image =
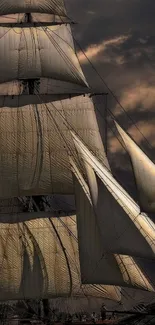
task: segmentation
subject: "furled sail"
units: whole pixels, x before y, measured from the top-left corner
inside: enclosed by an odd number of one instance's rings
[[[102,230],[98,226],[96,218],[90,198],[87,186],[79,172],[77,174],[77,167],[75,170],[75,165],[72,164],[72,170],[75,175],[75,182],[74,180],[76,195],[77,221],[78,233],[79,246],[80,262],[82,282],[85,283],[93,283],[97,284],[102,283],[107,284],[111,284],[129,287],[135,287],[151,291],[155,291],[153,287],[143,272],[138,266],[132,257],[123,255],[109,254],[104,246],[102,239]],[[109,237],[109,244],[111,241],[111,235],[108,231]],[[104,211],[103,214],[104,217]]]
[[[53,14],[57,15],[64,16],[65,16],[66,12],[64,6],[64,1],[62,0],[15,0],[17,1],[11,0],[1,0],[0,5],[0,15],[6,15],[18,13],[30,13],[28,12]]]
[[[155,212],[155,165],[127,134],[120,126],[116,123],[117,128],[122,138],[125,145],[126,149],[130,156],[132,164],[136,182],[138,190],[139,202],[142,210],[146,212]]]
[[[63,194],[69,194],[74,193],[73,183],[69,160],[69,150],[78,159],[77,153],[69,128],[74,128],[79,135],[84,139],[88,146],[101,161],[104,161],[105,157],[103,145],[100,137],[95,115],[93,103],[89,96],[81,96],[56,102],[46,105],[28,106],[17,108],[11,108],[5,107],[0,110],[0,172],[1,176],[0,189],[0,197],[11,197],[29,195],[45,195],[54,193]]]
[[[11,225],[9,224],[0,224],[0,300],[35,298],[72,296],[77,297],[91,296],[108,298],[114,300],[120,300],[120,290],[114,287],[81,285],[79,260],[78,253],[78,244],[76,238],[76,218],[73,216],[68,218],[52,219],[40,219]]]
[[[75,145],[83,160],[87,170],[87,174],[93,206],[95,211],[98,224],[101,232],[104,249],[109,252],[110,251],[117,254],[129,255],[133,256],[149,258],[155,258],[155,225],[147,215],[141,213],[139,207],[123,188],[119,184],[114,178],[109,170],[102,164],[98,160],[82,141],[72,132],[74,139]]]

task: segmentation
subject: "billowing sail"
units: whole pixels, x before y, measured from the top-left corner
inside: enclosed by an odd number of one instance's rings
[[[128,194],[119,184],[114,178],[109,170],[102,164],[98,160],[90,151],[82,141],[72,132],[76,146],[83,160],[86,167],[89,186],[94,209],[96,213],[97,222],[101,232],[103,244],[106,251],[110,251],[114,253],[149,258],[155,258],[155,225],[146,214],[141,214],[139,206],[132,199]]]
[[[1,0],[0,5],[0,15],[6,15],[18,13],[30,13],[28,12],[53,14],[57,15],[64,16],[65,16],[66,12],[65,11],[64,4],[63,0],[16,0],[17,1],[11,0]]]
[[[146,212],[155,212],[155,165],[127,134],[120,126],[116,123],[117,128],[122,138],[125,145],[126,149],[130,156],[136,181],[137,186],[140,205],[142,210]]]
[[[0,197],[8,202],[8,198],[13,198],[20,197],[16,207],[12,212],[6,207],[6,214],[0,216],[0,300],[21,299],[33,299],[63,297],[98,297],[111,299],[116,301],[120,300],[120,286],[144,289],[153,292],[154,288],[151,282],[132,256],[145,257],[154,259],[155,247],[155,227],[145,215],[140,214],[139,208],[129,196],[114,179],[111,173],[107,168],[108,165],[96,118],[93,103],[89,95],[84,96],[90,90],[77,57],[72,35],[63,0],[16,0],[1,0],[0,5],[0,162]],[[22,196],[62,194],[76,194],[77,212],[72,215],[72,211],[59,214],[59,218],[55,218],[55,209],[50,215],[49,211],[32,210],[27,216],[19,202]],[[112,215],[111,206],[116,207],[117,213]],[[103,194],[104,207],[98,193]],[[78,239],[76,225],[76,214],[78,221]],[[124,235],[129,226],[130,230]]]
[[[64,25],[62,26],[48,26],[44,27],[18,28],[0,27],[0,59],[1,63],[0,72],[0,83],[8,82],[14,80],[21,80],[45,78],[49,78],[71,82],[85,86],[86,82],[77,58],[75,54],[70,29]]]
[[[105,157],[103,145],[100,136],[95,116],[94,107],[91,99],[87,96],[81,96],[56,102],[46,105],[28,106],[17,108],[10,108],[6,107],[0,110],[0,169],[1,176],[0,189],[0,197],[11,197],[29,195],[44,195],[55,193],[61,194],[62,193],[69,194],[74,193],[72,175],[69,162],[69,150],[78,159],[77,152],[69,130],[72,127],[84,139],[88,146],[101,161],[104,161]]]
[[[1,59],[2,64],[0,71],[1,75],[0,80],[0,107],[19,107],[32,104],[48,103],[54,101],[73,97],[79,94],[83,94],[88,92],[88,86],[76,56],[70,26],[47,26],[41,26],[37,28],[17,27],[12,28],[8,27],[0,27],[1,41],[0,39]]]
[[[79,261],[78,252],[78,246],[76,234],[76,219],[73,215],[72,217],[56,219],[58,218],[49,219],[52,221],[44,219],[35,220],[11,225],[9,224],[0,224],[0,300],[35,298],[73,296],[79,297],[90,296],[103,297],[118,301],[120,297],[119,289],[114,287],[102,286],[93,286],[85,285],[81,286]]]
[[[93,207],[89,199],[89,194],[86,194],[88,190],[84,181],[81,187],[82,179],[79,174],[75,173],[76,177],[75,178],[76,202],[77,212],[77,222],[78,232],[79,248],[80,260],[82,283],[90,283],[99,284],[99,283],[119,285],[121,286],[134,287],[146,289],[150,291],[154,291],[153,287],[143,272],[138,266],[132,257],[123,255],[115,255],[109,254],[104,246],[102,239],[102,230],[98,226],[95,214],[94,215]],[[109,237],[109,244],[111,241],[111,235],[108,231]],[[104,211],[102,217],[105,215]],[[104,231],[107,231],[106,227]]]

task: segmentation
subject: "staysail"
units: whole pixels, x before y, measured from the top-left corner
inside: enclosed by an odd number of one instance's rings
[[[155,291],[153,287],[143,272],[138,266],[132,257],[123,255],[115,254],[110,254],[110,246],[107,251],[107,246],[103,244],[102,235],[102,231],[97,222],[90,196],[89,189],[82,176],[76,167],[72,160],[72,170],[75,176],[74,183],[75,185],[77,216],[78,238],[79,242],[79,249],[82,283],[99,283],[120,285],[121,286],[143,288],[151,291]],[[109,236],[109,244],[112,239],[110,231],[108,232]],[[106,210],[102,214],[102,219],[106,214]]]
[[[125,145],[125,147],[130,156],[136,181],[138,192],[139,200],[142,211],[147,212],[154,212],[155,210],[155,165],[139,147],[117,123],[116,124],[117,128],[122,138]]]
[[[135,203],[114,179],[111,173],[107,168],[107,162],[96,118],[95,111],[89,88],[77,57],[71,31],[63,1],[45,0],[23,0],[11,1],[6,0],[0,2],[0,168],[0,198],[10,198],[37,195],[67,194],[76,194],[78,237],[76,227],[76,215],[63,213],[58,219],[53,213],[37,211],[30,212],[22,218],[22,212],[19,208],[11,223],[4,222],[5,216],[0,217],[0,300],[35,298],[98,296],[115,300],[120,300],[120,288],[115,286],[124,286],[154,291],[154,287],[132,256],[140,256],[154,259],[155,247],[155,228],[146,215],[140,214],[139,208]],[[113,207],[116,201],[117,214],[111,219],[111,212],[109,203],[104,207],[107,212],[107,219],[104,224],[101,213],[101,201],[96,204],[96,188],[108,202],[112,202]],[[98,271],[92,273],[92,263]],[[124,237],[124,232],[129,227],[130,231]],[[116,221],[121,227],[114,228]],[[110,235],[112,245],[109,247]],[[6,218],[10,219],[10,212]],[[100,177],[101,187],[98,182]],[[135,237],[137,241],[135,246]]]
[[[107,166],[101,164],[98,159],[94,156],[82,141],[72,132],[72,133],[76,147],[86,167],[91,196],[97,220],[102,236],[103,244],[105,249],[114,253],[149,258],[154,258],[155,248],[155,225],[147,215],[141,213],[139,207],[123,188],[119,184],[114,178],[110,171],[107,168]],[[104,210],[104,215],[102,218],[103,212]]]

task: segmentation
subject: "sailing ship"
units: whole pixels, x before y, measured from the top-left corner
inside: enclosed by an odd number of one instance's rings
[[[154,263],[155,255],[155,225],[147,213],[155,211],[154,194],[154,165],[118,124],[117,127],[132,161],[139,197],[138,203],[129,195],[113,176],[104,147],[104,137],[99,127],[96,110],[98,94],[92,91],[82,71],[77,55],[71,28],[73,22],[69,19],[63,0],[0,0],[0,7],[0,199],[0,301],[15,300],[65,298],[70,304],[74,300],[86,299],[91,297],[107,299],[117,302],[123,301],[123,308],[130,308],[143,298],[147,303],[154,299],[155,282],[148,274],[147,263]],[[132,291],[132,297],[128,294],[129,287]]]

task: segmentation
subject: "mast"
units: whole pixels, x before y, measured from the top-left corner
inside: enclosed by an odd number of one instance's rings
[[[34,95],[35,89],[35,82],[40,79],[26,79],[28,80],[23,80],[23,83],[24,87],[28,89],[28,94],[30,95]],[[25,13],[25,24],[26,22],[29,26],[32,22],[32,16],[30,12],[26,12],[28,13]]]
[[[82,297],[87,296],[103,297],[117,301],[121,299],[120,286],[143,289],[154,293],[154,286],[139,266],[135,259],[139,257],[155,260],[155,230],[147,216],[141,214],[139,207],[116,181],[110,170],[98,125],[89,86],[83,73],[76,53],[69,21],[62,0],[37,0],[29,3],[22,0],[5,0],[0,3],[0,143],[0,197],[4,199],[29,196],[33,198],[32,212],[25,211],[23,216],[21,208],[17,207],[17,212],[13,215],[12,222],[6,222],[5,216],[1,217],[0,230],[0,260],[3,266],[0,271],[0,299],[43,299],[45,310],[48,314],[48,299],[60,297]],[[66,211],[58,216],[55,210],[44,211],[42,197],[55,194],[76,195],[76,210],[74,215],[67,215]],[[92,272],[92,264],[98,266],[96,272]],[[5,14],[10,15],[10,21],[5,22]],[[111,213],[112,207],[116,207],[116,213]],[[11,14],[15,15],[15,20],[13,24]],[[102,219],[102,210],[106,213]],[[8,210],[7,217],[11,218]],[[128,227],[127,234],[123,234]]]
[[[32,18],[31,13],[27,12],[29,13],[25,13],[25,22],[28,23],[32,23]]]
[[[74,47],[70,26],[65,23],[62,24],[62,18],[59,17],[60,25],[49,26],[46,22],[46,29],[42,23],[40,27],[30,26],[35,19],[34,12],[41,12],[50,14],[59,14],[60,11],[66,13],[62,2],[57,6],[53,0],[48,7],[46,1],[36,9],[37,1],[25,8],[24,1],[17,6],[13,5],[10,7],[9,2],[5,4],[5,15],[7,10],[8,13],[25,12],[25,22],[18,26],[13,28],[7,27],[0,27],[1,38],[0,47],[4,49],[6,44],[11,47],[2,59],[5,63],[1,71],[3,75],[0,86],[0,97],[1,107],[5,108],[3,118],[0,123],[3,130],[5,123],[7,136],[1,140],[1,147],[5,146],[5,166],[0,167],[7,169],[6,174],[10,174],[12,186],[8,189],[1,191],[0,196],[24,196],[52,194],[51,192],[61,194],[69,194],[73,193],[72,175],[69,171],[68,150],[67,146],[71,145],[68,130],[69,125],[80,130],[81,110],[80,106],[83,107],[83,121],[87,120],[87,115],[93,114],[93,106],[92,101],[88,97],[83,100],[83,96],[79,96],[88,91],[88,85],[82,71],[77,58]],[[86,126],[89,133],[92,129],[91,119]],[[51,139],[57,137],[56,144],[48,140],[49,136]],[[7,53],[14,53],[16,60],[13,60]],[[8,138],[11,133],[16,141],[10,141]],[[7,188],[7,181],[4,176],[3,182]],[[11,154],[10,167],[8,163],[10,153]],[[82,132],[85,133],[85,125],[83,125]],[[67,123],[64,123],[65,116],[67,116]],[[95,151],[98,144],[93,145]],[[7,33],[4,35],[5,28],[7,28]],[[2,15],[4,11],[4,7],[2,5]],[[96,123],[95,131],[98,132]],[[15,40],[12,45],[11,39]],[[61,113],[65,110],[65,115]],[[29,138],[31,133],[32,139]],[[76,111],[74,107],[78,107]],[[66,142],[70,143],[66,146]]]

